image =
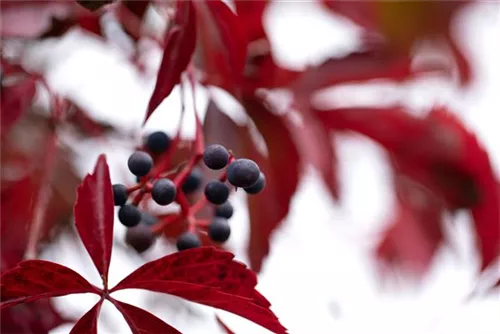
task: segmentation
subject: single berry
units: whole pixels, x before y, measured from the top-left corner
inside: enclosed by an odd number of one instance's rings
[[[136,226],[127,229],[125,239],[126,243],[136,250],[138,253],[142,253],[151,247],[155,241],[155,238],[150,227],[142,223],[141,223]]]
[[[228,240],[230,235],[231,231],[230,227],[226,219],[220,217],[216,217],[211,223],[208,228],[208,234],[211,240],[216,241],[214,242],[222,243]]]
[[[191,172],[182,185],[182,190],[186,195],[192,193],[198,189],[201,184],[202,178],[202,171],[198,168],[194,168]]]
[[[150,213],[148,212],[143,212],[145,211],[141,212],[141,222],[139,223],[144,224],[150,226],[154,225],[158,222],[158,218]]]
[[[131,172],[135,175],[141,177],[147,175],[151,169],[153,165],[153,160],[149,154],[145,152],[140,151],[136,151],[129,157],[128,162],[128,167]]]
[[[229,188],[227,185],[220,181],[214,180],[215,181],[211,181],[206,185],[205,190],[205,196],[209,202],[210,202],[217,205],[223,204],[228,199],[229,195]]]
[[[204,162],[207,167],[214,170],[219,170],[224,168],[228,164],[229,160],[229,154],[226,148],[221,145],[215,144],[207,147],[204,152],[203,157]]]
[[[161,131],[157,131],[148,135],[146,139],[146,143],[145,144],[148,150],[153,153],[160,154],[166,151],[168,148],[170,144],[171,139],[170,138],[165,132]]]
[[[233,213],[234,212],[233,207],[230,202],[226,201],[226,202],[215,208],[215,215],[216,217],[220,217],[228,219],[232,217]]]
[[[255,184],[249,187],[244,188],[245,191],[249,194],[257,194],[261,192],[264,188],[266,184],[266,180],[264,175],[261,171],[258,181]]]
[[[259,180],[260,170],[258,166],[254,161],[247,159],[237,159],[230,164],[227,170],[227,176],[230,183],[235,186],[243,188],[252,186]]]
[[[114,184],[113,186],[113,190],[114,202],[115,206],[121,206],[125,204],[128,198],[128,194],[126,185],[121,184]]]
[[[119,209],[118,213],[118,217],[120,222],[127,227],[132,227],[138,225],[141,219],[141,213],[139,209],[137,207],[130,204],[125,204]]]
[[[196,234],[189,232],[184,232],[178,239],[176,245],[178,250],[180,251],[192,248],[200,247],[201,246],[201,242],[199,238]]]
[[[158,179],[154,184],[151,191],[151,195],[153,199],[157,204],[162,205],[167,205],[173,202],[176,196],[176,188],[174,183],[169,179],[166,178],[162,179]]]

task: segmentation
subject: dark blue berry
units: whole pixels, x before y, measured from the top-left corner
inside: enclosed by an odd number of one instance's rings
[[[229,153],[224,146],[216,144],[214,144],[207,147],[204,152],[203,157],[204,162],[207,167],[214,170],[219,170],[224,168],[228,164],[229,160]]]
[[[127,227],[132,227],[138,225],[141,219],[141,213],[139,209],[137,207],[130,204],[125,204],[119,209],[118,213],[118,217],[120,222]]]
[[[165,132],[161,131],[157,131],[152,133],[147,137],[146,142],[146,148],[151,152],[156,154],[160,154],[165,152],[168,148],[170,144],[171,139],[170,138]]]
[[[151,169],[153,165],[153,160],[149,154],[145,152],[141,151],[136,151],[129,157],[128,162],[128,167],[131,172],[135,175],[141,177],[147,175]]]
[[[192,193],[198,189],[200,187],[202,179],[202,171],[198,168],[194,168],[184,182],[181,187],[183,192],[187,195]]]
[[[261,192],[265,187],[266,183],[266,180],[264,175],[261,171],[258,181],[255,184],[249,187],[244,188],[245,191],[249,194],[257,194]]]
[[[258,166],[254,161],[247,159],[237,159],[230,164],[227,170],[227,174],[228,180],[234,186],[243,188],[252,186],[259,180],[260,170]]]
[[[215,181],[211,181],[206,185],[205,190],[205,196],[209,202],[210,202],[217,205],[223,204],[228,199],[229,195],[229,188],[227,185],[220,181],[214,180]]]
[[[216,207],[215,210],[215,216],[224,218],[228,219],[232,217],[233,213],[234,212],[233,207],[230,202],[227,201],[221,205]]]
[[[195,234],[191,232],[184,232],[178,239],[176,245],[178,250],[181,251],[188,249],[199,247],[201,246],[201,242],[198,236]]]
[[[125,204],[128,198],[128,194],[126,185],[120,184],[114,184],[113,187],[114,204],[117,206],[121,206]]]
[[[219,217],[215,217],[211,223],[208,228],[208,235],[210,239],[216,242],[221,243],[227,241],[230,235],[231,231],[230,227],[226,219]]]
[[[141,223],[136,226],[127,229],[125,239],[126,243],[136,250],[139,254],[149,249],[155,242],[155,238],[150,227],[142,223]]]
[[[148,212],[143,212],[145,211],[141,212],[141,222],[139,223],[149,226],[155,225],[158,221],[158,218],[150,213]]]
[[[166,178],[162,179],[158,179],[154,184],[152,188],[151,193],[152,198],[157,204],[162,205],[167,205],[173,202],[176,196],[176,188],[174,183],[169,179]]]

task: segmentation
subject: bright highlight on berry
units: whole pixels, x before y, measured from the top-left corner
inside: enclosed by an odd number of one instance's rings
[[[151,169],[153,165],[153,160],[151,156],[145,152],[140,151],[136,151],[129,157],[128,162],[128,167],[131,172],[135,175],[141,177],[147,175]]]
[[[176,188],[174,183],[169,179],[158,179],[154,184],[151,191],[151,195],[153,199],[157,204],[162,205],[167,205],[173,202],[176,196]]]
[[[204,152],[203,156],[203,160],[206,166],[211,169],[215,170],[219,170],[224,168],[228,164],[230,155],[224,146],[216,144],[214,144],[207,147]]]
[[[243,188],[252,186],[259,180],[260,170],[257,164],[253,161],[249,159],[237,159],[230,164],[227,170],[227,176],[230,183],[235,186]]]

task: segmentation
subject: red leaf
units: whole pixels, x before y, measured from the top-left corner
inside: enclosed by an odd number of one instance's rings
[[[442,216],[444,209],[441,205],[439,199],[429,191],[405,176],[399,175],[396,182],[398,197],[398,207],[392,222],[389,227],[383,239],[377,247],[377,256],[381,259],[394,265],[406,267],[417,272],[424,272],[428,267],[432,259],[437,248],[443,239],[442,222]]]
[[[470,209],[473,216],[482,257],[482,269],[486,268],[498,255],[498,244],[500,240],[500,195],[496,186],[496,179],[487,152],[482,148],[473,134],[467,130],[457,118],[442,108],[436,108],[425,118],[418,118],[397,107],[395,108],[362,108],[342,109],[326,112],[317,112],[318,116],[328,128],[355,131],[374,139],[392,153],[399,169],[414,180],[421,184],[446,201],[447,209],[454,210],[461,208]]]
[[[98,303],[82,316],[74,326],[70,332],[70,334],[97,334],[97,322],[99,314],[102,304],[103,300],[101,299]]]
[[[259,293],[254,289],[257,282],[256,275],[243,264],[233,260],[234,255],[228,252],[209,247],[201,247],[172,254],[145,264],[120,282],[112,291],[124,289],[144,289],[166,293],[178,296],[194,302],[218,308],[237,314],[277,333],[285,333],[286,331],[279,323],[276,317],[269,309],[270,303]]]
[[[492,167],[488,154],[478,141],[477,137],[473,133],[466,129],[459,119],[442,108],[436,108],[429,114],[428,123],[432,125],[442,125],[433,129],[438,136],[436,138],[442,142],[450,142],[456,150],[448,149],[443,145],[433,145],[442,149],[435,154],[448,164],[450,170],[455,171],[451,175],[456,187],[449,190],[460,203],[469,204],[475,224],[478,245],[482,258],[481,268],[484,269],[496,259],[500,253],[499,247],[500,243],[500,194],[496,177]],[[451,174],[449,173],[442,176],[446,176]]]
[[[61,296],[76,293],[96,292],[95,288],[76,272],[68,268],[52,262],[39,260],[29,260],[18,263],[18,266],[2,274],[1,279],[1,309],[13,306],[22,303],[50,297]]]
[[[203,68],[207,76],[206,83],[220,87],[232,93],[238,89],[242,82],[242,76],[246,58],[247,42],[243,25],[239,19],[226,4],[219,0],[215,0],[207,1],[195,1],[195,3],[198,25],[199,40],[202,51],[202,60],[201,68]]]
[[[13,86],[2,87],[1,102],[1,131],[6,132],[22,115],[31,105],[36,93],[36,80],[29,76],[17,84]]]
[[[65,0],[48,0],[22,1],[16,0],[10,1],[2,0],[0,3],[0,28],[1,36],[16,37],[24,37],[29,38],[38,36],[45,31],[50,28],[52,16],[63,17],[69,15],[74,7],[78,5],[74,2]]]
[[[181,75],[188,65],[195,48],[196,40],[196,19],[192,1],[178,1],[177,12],[172,26],[166,34],[164,42],[164,48],[162,60],[158,71],[156,84],[148,105],[145,121],[149,118],[154,111],[160,104],[171,92],[176,84],[180,82]]]
[[[374,7],[376,3],[375,1],[353,1],[325,0],[320,0],[321,4],[327,8],[337,14],[345,16],[357,24],[364,28],[372,30],[376,27],[376,17]]]
[[[1,319],[1,325],[2,333],[31,334],[35,333],[40,334],[48,334],[52,329],[70,321],[62,317],[54,308],[50,300],[38,300],[30,303],[16,305],[10,308],[2,310],[0,315]]]
[[[92,174],[87,175],[77,190],[77,200],[74,209],[75,221],[75,225],[82,241],[93,261],[103,280],[103,281],[106,290],[107,286],[107,278],[112,248],[114,209],[113,195],[108,166],[104,155],[100,155],[97,163]]]
[[[300,151],[302,160],[311,164],[319,171],[327,187],[334,198],[338,198],[338,183],[336,175],[336,157],[329,131],[319,121],[309,108],[305,108],[300,111],[303,120],[300,124],[291,121],[288,117],[287,122],[294,140]]]
[[[238,17],[245,32],[248,42],[256,41],[262,38],[266,38],[266,34],[263,25],[263,15],[269,3],[269,0],[257,0],[253,1],[237,0],[234,3]]]
[[[129,304],[115,300],[112,300],[112,302],[115,306],[122,314],[129,326],[133,334],[148,334],[152,333],[173,334],[180,334],[180,332],[159,318],[150,313],[145,310],[141,309]]]
[[[291,87],[293,91],[299,98],[304,97],[308,97],[317,90],[323,89],[333,85],[350,83],[376,79],[389,79],[397,81],[401,81],[406,80],[422,72],[443,71],[441,68],[424,68],[415,73],[411,67],[412,58],[405,56],[395,56],[381,49],[353,53],[343,58],[337,59],[330,59],[317,66],[311,68],[306,71],[299,78]]]
[[[298,185],[300,156],[284,117],[273,114],[259,99],[247,99],[243,103],[247,112],[254,122],[266,142],[268,153],[267,159],[260,154],[248,136],[246,140],[247,157],[257,162],[262,172],[267,176],[265,189],[257,196],[248,196],[248,202],[251,226],[249,246],[249,252],[251,267],[258,272],[261,267],[263,259],[269,252],[269,239],[273,231],[288,214],[291,199]]]

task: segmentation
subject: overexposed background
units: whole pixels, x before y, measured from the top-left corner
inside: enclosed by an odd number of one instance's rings
[[[359,136],[343,135],[336,138],[335,144],[338,149],[341,186],[341,202],[334,203],[313,169],[304,174],[287,218],[273,236],[271,253],[261,273],[258,288],[273,304],[272,308],[292,334],[327,333],[352,334],[469,333],[484,334],[497,333],[500,328],[500,297],[498,293],[464,302],[464,298],[476,286],[478,265],[468,215],[460,215],[450,233],[458,247],[453,251],[444,247],[439,252],[429,273],[420,284],[407,280],[390,280],[389,284],[379,284],[371,254],[375,233],[379,232],[392,210],[393,197],[385,153],[372,142]],[[127,170],[126,161],[142,134],[161,128],[172,135],[176,129],[180,108],[178,88],[163,103],[144,129],[139,128],[153,87],[161,51],[153,47],[147,54],[147,77],[140,76],[127,60],[127,40],[117,45],[108,45],[75,29],[59,40],[48,41],[32,47],[25,61],[35,68],[43,69],[55,90],[81,104],[94,116],[120,128],[130,136],[82,141],[63,133],[65,142],[75,145],[78,154],[76,163],[82,176],[91,171],[100,153],[107,153],[113,182],[133,183],[134,178]],[[437,102],[449,104],[477,134],[489,152],[496,171],[500,175],[500,137],[498,129],[500,122],[500,14],[498,2],[485,2],[461,14],[456,23],[457,37],[471,59],[477,80],[465,93],[438,79],[424,80],[404,86],[385,84],[338,88],[325,92],[330,100],[344,103],[367,104],[401,100],[418,112]],[[293,2],[277,1],[270,6],[265,21],[275,55],[282,65],[292,68],[301,68],[310,63],[317,63],[331,55],[340,56],[356,49],[359,29],[346,20],[333,17],[313,2]],[[116,293],[118,299],[147,309],[185,333],[223,333],[215,321],[214,310],[165,295],[135,290]],[[125,228],[115,222],[115,241],[110,272],[110,285],[115,284],[145,261],[175,250],[173,246],[159,242],[142,258],[123,244]],[[96,284],[101,284],[98,275],[80,242],[69,235],[65,235],[43,254],[43,258],[68,265]],[[245,253],[248,231],[248,222],[244,193],[239,191],[231,200],[235,207],[235,215],[231,220],[233,234],[228,244],[240,260],[246,261]],[[58,309],[69,316],[80,317],[98,300],[94,295],[74,295],[54,299]],[[99,333],[128,333],[129,329],[117,310],[105,303],[99,321]],[[262,328],[236,316],[220,311],[215,312],[237,333],[267,333]],[[239,106],[221,91],[216,94],[225,112],[239,122],[246,121]],[[193,112],[188,112],[183,129],[184,136],[193,136]],[[204,116],[207,94],[200,87],[197,101],[199,112]],[[63,325],[51,333],[67,333],[73,325]],[[40,93],[41,103],[47,97]],[[187,98],[188,111],[193,110]],[[113,24],[107,28],[113,33]]]

